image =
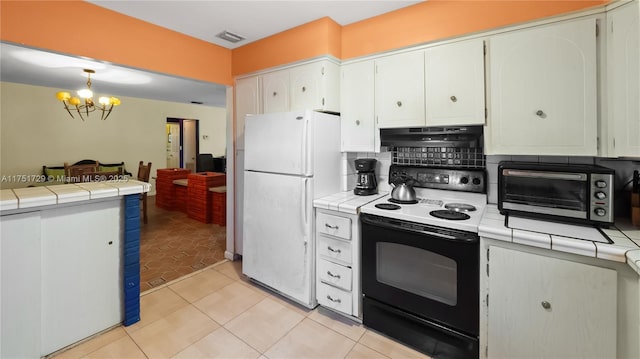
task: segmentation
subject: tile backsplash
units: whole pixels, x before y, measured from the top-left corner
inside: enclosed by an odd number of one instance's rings
[[[487,191],[488,203],[497,204],[498,164],[502,161],[512,161],[569,164],[595,164],[616,170],[615,209],[617,216],[626,216],[630,210],[630,202],[628,191],[634,169],[640,169],[640,160],[600,158],[584,156],[531,156],[509,155],[487,155],[486,159],[487,181]],[[347,191],[354,189],[356,182],[356,172],[354,160],[361,158],[374,158],[378,160],[376,170],[379,191],[390,191],[391,187],[388,183],[388,174],[391,163],[391,152],[369,153],[361,153],[349,152],[343,153],[342,176],[342,190]]]
[[[390,191],[391,189],[388,183],[388,174],[391,163],[391,152],[367,153],[343,152],[342,162],[342,190],[345,191],[353,190],[356,184],[356,172],[354,160],[364,158],[374,158],[377,160],[375,173],[376,172],[378,183],[378,191]]]

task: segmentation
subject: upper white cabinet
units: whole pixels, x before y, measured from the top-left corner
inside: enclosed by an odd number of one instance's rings
[[[378,127],[383,128],[421,126],[425,125],[424,50],[420,50],[383,57],[375,60],[375,109]]]
[[[340,108],[339,86],[339,66],[333,62],[327,61],[320,61],[290,68],[290,75],[291,110],[298,110],[309,109],[339,112]]]
[[[244,149],[244,128],[245,116],[248,114],[257,114],[261,113],[260,104],[260,77],[256,76],[246,78],[236,79],[235,86],[235,105],[236,127],[235,137],[236,139],[236,149]]]
[[[618,276],[615,270],[493,246],[489,246],[488,285],[487,358],[616,358],[617,308],[617,290]]]
[[[587,18],[548,25],[496,35],[489,39],[489,113],[485,135],[485,150],[487,154],[556,155],[597,155],[597,105],[596,18]]]
[[[263,105],[264,113],[281,112],[285,112],[290,110],[289,89],[289,82],[290,74],[288,70],[277,71],[262,75],[262,83],[263,89],[262,93],[263,97]]]
[[[340,108],[339,88],[339,67],[336,63],[326,60],[322,60],[281,70],[265,73],[262,77],[263,113],[282,112],[307,109],[339,112]]]
[[[608,103],[608,124],[611,156],[623,156],[640,157],[640,93],[639,89],[640,77],[640,48],[639,5],[638,0],[612,10],[607,14],[608,30],[607,48],[608,62],[608,81],[607,85]]]
[[[426,79],[425,83],[426,93],[426,126],[465,125],[482,125],[485,121],[485,87],[484,64],[484,42],[482,38],[426,48],[425,57]]]
[[[341,151],[346,152],[375,152],[374,139],[376,130],[375,125],[374,96],[374,62],[372,60],[343,65],[341,69]]]

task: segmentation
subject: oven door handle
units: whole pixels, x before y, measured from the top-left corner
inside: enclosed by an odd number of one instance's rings
[[[373,218],[365,215],[361,215],[361,221],[364,223],[375,226],[391,229],[398,230],[437,237],[445,240],[473,244],[471,243],[476,243],[480,240],[477,235],[473,233],[463,232],[448,229],[432,230],[427,226],[425,225],[412,224],[407,226],[390,222],[389,220]],[[442,232],[449,232],[450,234]]]

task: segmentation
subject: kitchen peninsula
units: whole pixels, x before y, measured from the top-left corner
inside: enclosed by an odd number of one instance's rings
[[[131,323],[139,320],[139,194],[150,191],[149,183],[132,180],[69,184],[0,190],[0,223],[1,237],[0,248],[1,298],[0,357],[39,358],[122,322]]]

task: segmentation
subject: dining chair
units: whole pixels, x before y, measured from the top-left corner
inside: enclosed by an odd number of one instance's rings
[[[78,183],[88,181],[92,173],[98,172],[99,164],[97,161],[88,162],[88,163],[70,165],[66,161],[64,164],[64,171],[66,179],[66,182],[73,183]]]
[[[144,165],[143,161],[140,160],[138,169],[137,180],[145,182],[149,182],[151,167],[152,163],[150,162],[146,165]],[[142,201],[143,223],[147,225],[147,193],[145,192],[140,194],[140,200]]]

